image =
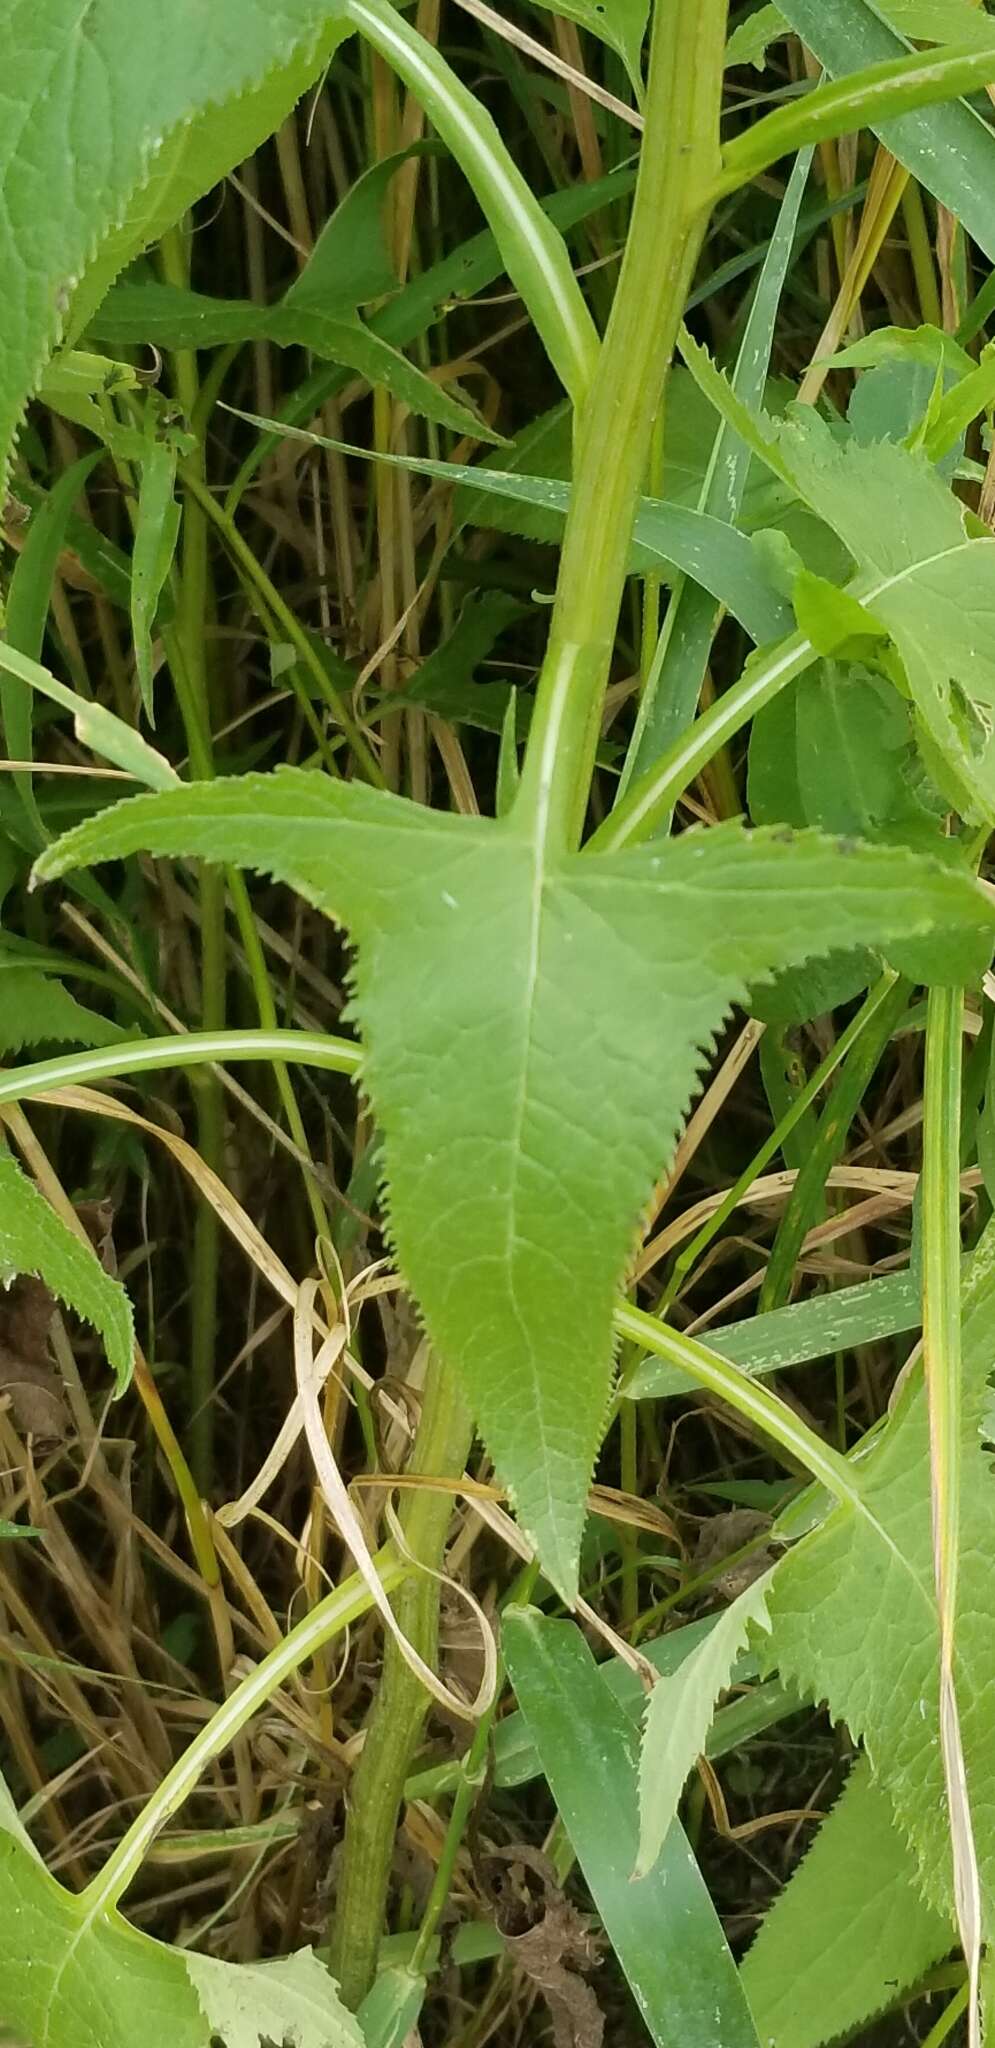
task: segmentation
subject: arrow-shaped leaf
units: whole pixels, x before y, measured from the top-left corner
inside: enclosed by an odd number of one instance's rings
[[[513,815],[499,823],[435,814],[400,799],[296,769],[141,796],[80,825],[41,858],[39,876],[143,849],[237,863],[283,879],[348,928],[358,948],[354,1009],[366,1047],[365,1077],[384,1133],[390,1224],[402,1265],[440,1352],[462,1372],[482,1430],[550,1576],[567,1599],[575,1597],[585,1491],[605,1421],[612,1369],[612,1304],[634,1245],[640,1213],[669,1157],[707,1049],[729,1008],[757,978],[832,948],[926,936],[939,925],[960,955],[942,971],[977,973],[987,960],[995,915],[971,879],[900,851],[841,846],[817,834],[747,833],[736,825],[610,856],[553,855]],[[612,1102],[610,1141],[606,1143],[604,1103]]]

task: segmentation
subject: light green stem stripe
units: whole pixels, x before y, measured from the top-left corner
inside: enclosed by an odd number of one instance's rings
[[[53,1057],[0,1073],[0,1102],[26,1099],[68,1086],[80,1086],[148,1071],[264,1060],[301,1064],[354,1076],[360,1072],[363,1056],[362,1047],[353,1041],[287,1029],[248,1029],[217,1032],[193,1032],[122,1042],[106,1047]]]
[[[220,1755],[287,1679],[329,1641],[360,1618],[373,1604],[372,1595],[357,1573],[318,1604],[239,1684],[187,1747],[83,1894],[88,1924],[114,1909],[133,1879],[157,1834],[193,1791],[209,1764]],[[411,1574],[414,1565],[384,1550],[372,1561],[385,1591],[392,1595]]]

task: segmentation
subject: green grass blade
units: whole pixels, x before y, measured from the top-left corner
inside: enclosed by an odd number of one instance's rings
[[[921,1326],[920,1288],[910,1273],[902,1272],[798,1303],[707,1331],[710,1348],[749,1375],[761,1376],[890,1337],[915,1333]],[[666,1398],[685,1394],[697,1384],[690,1375],[659,1357],[645,1355],[622,1390],[625,1399]]]
[[[574,1624],[547,1621],[533,1610],[508,1610],[502,1629],[507,1667],[565,1827],[610,1940],[631,1987],[651,2040],[663,2048],[759,2048],[758,2036],[726,1941],[692,1852],[679,1823],[672,1825],[658,1866],[640,1885],[630,1883],[638,1845],[637,1737],[631,1722],[607,1692],[591,1654]]]

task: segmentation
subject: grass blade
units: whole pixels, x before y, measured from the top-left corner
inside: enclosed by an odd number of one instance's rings
[[[503,1635],[507,1667],[557,1805],[607,1933],[630,1984],[651,2040],[664,2048],[759,2048],[757,2033],[725,1938],[687,1839],[677,1822],[670,1829],[659,1864],[641,1885],[630,1884],[638,1844],[637,1737],[633,1725],[602,1682],[593,1657],[573,1623],[547,1621],[534,1610],[511,1610],[505,1616]]]

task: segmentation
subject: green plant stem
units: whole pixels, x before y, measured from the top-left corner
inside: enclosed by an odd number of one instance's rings
[[[830,1171],[842,1155],[847,1135],[876,1069],[909,1003],[910,985],[889,974],[870,993],[853,1023],[861,1028],[851,1039],[852,1050],[838,1078],[818,1124],[815,1140],[798,1175],[778,1227],[759,1298],[758,1315],[775,1309],[788,1300],[794,1268],[806,1233]]]
[[[337,1635],[361,1618],[374,1603],[361,1575],[354,1574],[316,1606],[239,1684],[200,1730],[116,1846],[100,1872],[83,1893],[90,1921],[113,1910],[128,1889],[158,1833],[194,1790],[209,1764],[220,1755],[289,1677]],[[385,1591],[395,1593],[411,1575],[412,1565],[387,1547],[372,1560]]]
[[[781,1399],[695,1339],[666,1325],[619,1299],[614,1310],[614,1325],[619,1336],[679,1367],[697,1383],[718,1396],[801,1465],[838,1500],[862,1511],[862,1496],[850,1463],[824,1443]]]
[[[396,1828],[405,1784],[430,1697],[391,1636],[385,1642],[382,1674],[350,1796],[337,1901],[331,1931],[331,1965],[347,2005],[356,2010],[373,1982],[384,1922]],[[452,1510],[452,1497],[446,1490],[414,1489],[406,1498],[401,1516],[406,1549],[422,1569],[405,1581],[394,1604],[400,1627],[424,1660],[434,1662],[437,1653],[440,1587],[438,1577]],[[429,1360],[420,1419],[408,1469],[427,1476],[458,1477],[463,1471],[474,1429],[455,1376],[433,1353]]]
[[[81,1086],[130,1074],[216,1063],[265,1060],[290,1061],[356,1077],[362,1067],[362,1047],[353,1041],[295,1030],[248,1029],[217,1032],[193,1032],[122,1042],[76,1054],[63,1055],[0,1072],[0,1102],[26,1099],[68,1086]]]
[[[601,701],[616,631],[634,515],[666,376],[707,217],[704,197],[719,165],[718,121],[722,86],[727,0],[671,0],[655,10],[643,144],[629,235],[613,309],[589,399],[576,418],[577,456],[547,653],[543,665],[521,783],[512,816],[551,849],[567,850],[579,841],[597,745]]]
[[[585,851],[611,852],[653,836],[683,793],[713,757],[770,700],[817,659],[817,651],[804,635],[794,632],[769,652],[752,658],[738,683],[724,693],[630,788],[626,796],[587,842]]]
[[[960,1279],[960,1191],[961,1089],[964,1004],[962,989],[932,988],[928,996],[924,1106],[922,1210],[923,1228],[923,1350],[929,1421],[933,1547],[940,1644],[940,1731],[954,1868],[958,1930],[969,1974],[968,2017],[971,2048],[980,2041],[981,1904],[978,1865],[963,1755],[955,1677],[955,1656],[960,1538],[960,1475],[963,1438]]]

